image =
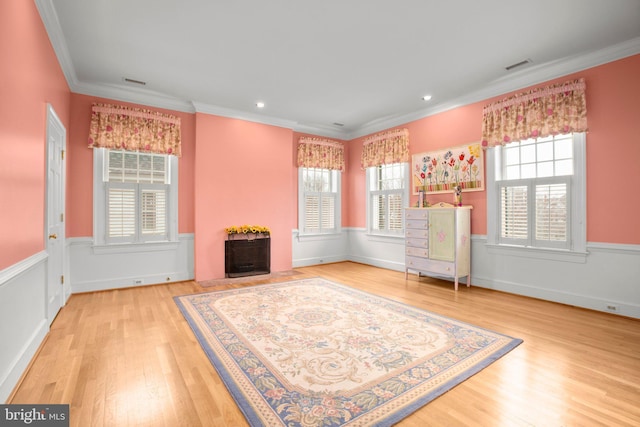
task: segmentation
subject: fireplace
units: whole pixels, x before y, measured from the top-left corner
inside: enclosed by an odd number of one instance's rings
[[[252,235],[241,235],[229,236],[229,240],[225,240],[225,276],[230,278],[266,274],[270,274],[270,237],[261,235]]]

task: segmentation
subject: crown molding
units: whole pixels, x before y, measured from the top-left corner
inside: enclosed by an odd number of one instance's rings
[[[42,20],[51,43],[68,85],[72,89],[78,81],[63,33],[59,21],[57,14],[53,5],[52,0],[35,0],[35,4]]]
[[[401,125],[462,106],[467,105],[537,84],[600,65],[611,62],[640,53],[640,36],[621,43],[583,55],[578,55],[530,67],[513,73],[489,83],[483,88],[460,97],[435,105],[429,108],[402,115],[387,116],[367,123],[346,135],[346,139],[350,140]]]
[[[289,120],[263,115],[214,105],[193,101],[193,103],[196,112],[203,113],[237,119],[285,128],[292,129],[296,126],[296,122]]]
[[[164,94],[125,85],[89,84],[78,80],[52,0],[34,0],[70,89],[74,93],[100,97],[190,113],[199,112],[287,128],[299,132],[340,139],[347,141],[398,126],[459,107],[477,102],[580,71],[640,53],[640,37],[583,55],[578,55],[525,68],[488,83],[484,88],[415,112],[385,116],[369,122],[352,131],[337,129],[322,125],[300,123],[290,120],[268,116],[172,97]]]
[[[194,104],[190,101],[168,96],[162,93],[147,90],[136,87],[132,87],[125,85],[114,85],[104,84],[82,83],[78,82],[73,85],[71,89],[73,93],[81,94],[132,103],[188,113],[195,113]]]

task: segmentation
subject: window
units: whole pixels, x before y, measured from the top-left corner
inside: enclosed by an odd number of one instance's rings
[[[489,242],[498,244],[550,249],[583,250],[586,246],[586,237],[584,223],[586,207],[585,196],[586,192],[584,174],[585,167],[584,156],[584,134],[568,134],[513,142],[504,146],[493,148],[493,156],[487,156],[489,179],[493,177],[494,183],[488,186],[496,190],[488,195],[489,218],[495,217],[495,230],[489,230]]]
[[[319,234],[338,233],[341,224],[340,211],[340,172],[335,170],[299,167],[299,222],[300,234]]]
[[[408,203],[409,196],[408,191],[408,163],[396,163],[367,168],[367,197],[368,203],[367,207],[368,229],[370,234],[395,235],[403,235],[403,212]]]
[[[96,169],[94,195],[94,234],[97,244],[132,243],[142,243],[177,240],[177,161],[174,156],[118,150],[94,149]]]

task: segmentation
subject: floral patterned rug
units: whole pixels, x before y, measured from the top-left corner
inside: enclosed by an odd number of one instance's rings
[[[319,278],[312,278],[176,297],[176,302],[209,358],[249,422],[253,426],[387,426],[392,425],[481,370],[520,344],[522,340],[513,338]]]

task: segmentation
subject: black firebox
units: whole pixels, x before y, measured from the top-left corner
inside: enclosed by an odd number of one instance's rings
[[[258,237],[260,238],[232,239],[225,241],[225,276],[230,278],[266,274],[270,274],[270,237]]]

